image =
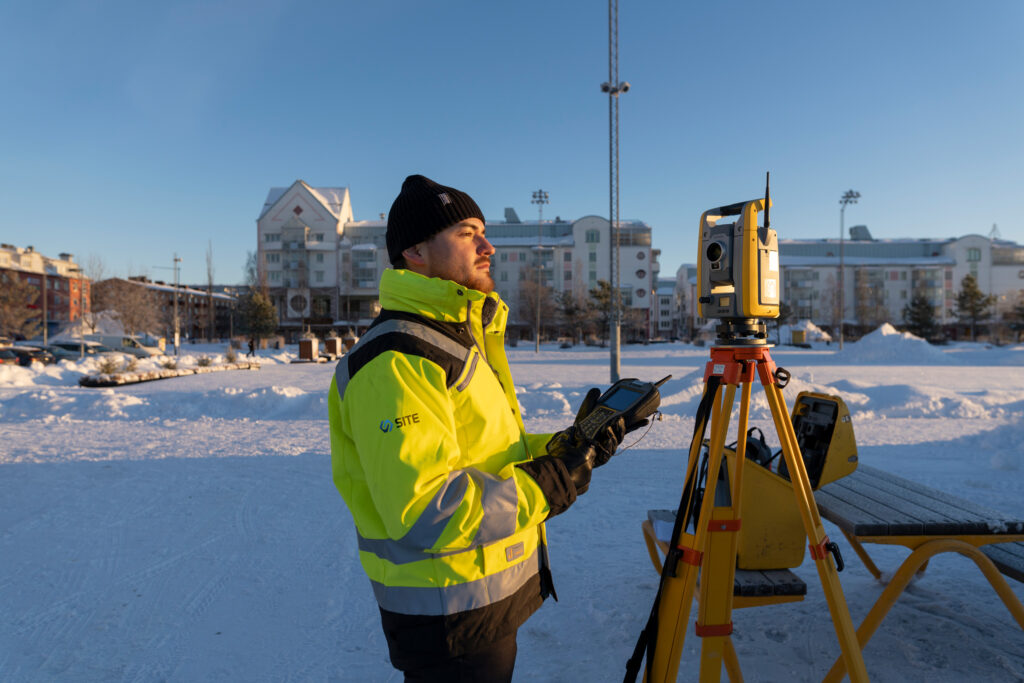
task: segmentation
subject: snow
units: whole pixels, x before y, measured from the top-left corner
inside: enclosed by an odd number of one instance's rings
[[[326,400],[333,364],[291,364],[295,349],[260,353],[261,369],[215,372],[107,389],[79,388],[78,377],[96,371],[96,359],[27,368],[0,367],[0,680],[395,681],[369,585],[359,565],[351,518],[331,481]],[[937,348],[884,327],[839,352],[836,344],[773,348],[773,359],[794,375],[784,393],[790,406],[799,390],[810,389],[843,395],[853,416],[861,462],[1011,514],[1024,514],[1024,348],[961,344]],[[639,530],[648,509],[676,507],[708,350],[679,343],[623,347],[623,374],[652,380],[674,375],[662,388],[664,417],[641,440],[595,473],[589,493],[547,526],[554,576],[561,602],[550,601],[520,630],[517,681],[620,680],[658,585]],[[864,651],[869,674],[874,681],[1018,681],[1024,679],[1024,634],[970,560],[943,553],[905,591]],[[804,602],[735,612],[734,644],[748,681],[820,681],[839,651],[815,567],[809,558],[795,571],[809,586]],[[549,432],[566,426],[588,387],[608,379],[607,349],[532,347],[509,350],[528,429]],[[826,531],[843,549],[848,567],[839,577],[854,622],[859,623],[883,589],[856,558],[840,531],[826,522]],[[690,624],[679,678],[695,679],[701,645]],[[883,571],[893,572],[908,552],[902,547],[873,545],[868,549]],[[750,421],[774,439],[766,402],[755,386]],[[220,363],[224,347],[187,346],[178,364],[189,367],[205,355]],[[1024,600],[1024,585],[1010,580],[1011,591]]]

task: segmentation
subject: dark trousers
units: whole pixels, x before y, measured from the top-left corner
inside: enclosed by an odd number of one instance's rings
[[[452,658],[432,666],[404,670],[406,683],[511,683],[517,650],[516,631],[507,637],[492,644],[485,649]]]

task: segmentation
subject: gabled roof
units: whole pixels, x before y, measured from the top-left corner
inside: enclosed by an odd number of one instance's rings
[[[331,187],[313,188],[300,179],[288,187],[275,187],[270,189],[262,209],[257,219],[262,219],[264,215],[274,207],[289,190],[298,185],[304,188],[325,208],[336,218],[340,220],[342,217],[342,213],[349,191],[347,187]]]

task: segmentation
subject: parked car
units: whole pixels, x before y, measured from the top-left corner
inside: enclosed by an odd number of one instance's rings
[[[44,348],[54,357],[56,362],[63,360],[78,360],[80,356],[77,346],[74,351],[61,347],[53,345],[49,345]]]
[[[92,341],[75,341],[65,341],[55,342],[51,345],[71,352],[74,354],[79,354],[81,350],[86,355],[101,355],[114,354],[121,355],[123,352]]]
[[[115,350],[142,358],[163,355],[164,351],[159,345],[159,340],[148,336],[139,337],[124,335],[86,335],[85,340],[96,342]]]
[[[18,360],[18,364],[26,367],[30,366],[33,361],[45,364],[51,364],[56,362],[55,356],[45,349],[32,346],[19,346],[8,347],[8,349],[16,355]]]
[[[8,348],[0,348],[0,364],[7,364],[14,365],[18,364],[18,356]]]

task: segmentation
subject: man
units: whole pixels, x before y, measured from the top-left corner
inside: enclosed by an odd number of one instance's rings
[[[572,427],[556,434],[526,434],[503,345],[508,308],[495,292],[489,269],[494,248],[486,239],[483,213],[469,195],[416,174],[406,178],[388,216],[386,242],[393,269],[385,271],[380,282],[381,315],[337,365],[329,396],[333,478],[355,521],[361,562],[377,598],[392,663],[411,680],[510,681],[515,660],[517,629],[553,590],[545,543],[544,521],[568,508],[589,486],[591,470],[609,460],[628,428],[621,419],[589,442]],[[579,412],[585,416],[600,393],[592,388]]]

